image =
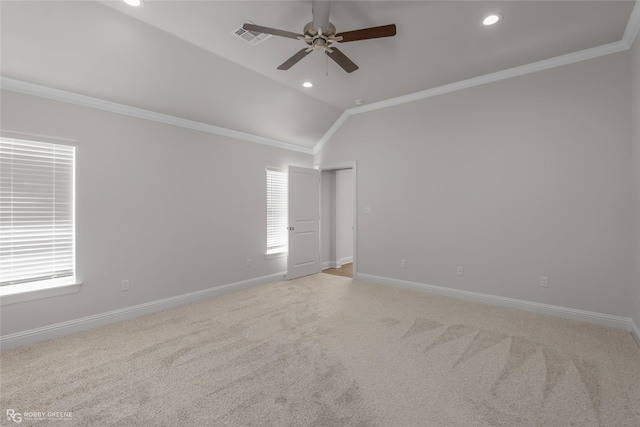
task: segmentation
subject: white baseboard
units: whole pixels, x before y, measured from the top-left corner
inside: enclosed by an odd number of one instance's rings
[[[335,261],[324,261],[322,264],[322,270],[328,269],[331,268],[340,268],[340,265]]]
[[[631,333],[635,341],[639,348],[640,348],[640,329],[634,319],[630,319],[630,327]]]
[[[361,281],[368,281],[373,283],[405,289],[419,291],[481,303],[528,311],[603,326],[630,331],[640,346],[640,331],[632,319],[594,312],[515,299],[432,285],[359,273],[357,279]]]
[[[338,262],[339,265],[341,266],[345,264],[352,263],[353,261],[353,256],[348,256],[350,257],[341,258]]]
[[[0,350],[7,350],[93,328],[145,315],[186,304],[269,283],[283,279],[285,272],[275,274],[233,283],[125,308],[111,311],[3,336],[0,336]],[[431,285],[359,273],[357,279],[388,286],[431,293],[476,302],[539,313],[629,331],[640,348],[640,329],[633,319],[545,304]]]
[[[331,261],[324,261],[322,264],[322,270],[324,270],[330,268],[341,268],[341,266],[345,264],[352,263],[353,261],[353,256],[342,258],[340,260],[336,261],[335,260]]]
[[[0,347],[2,351],[74,333],[164,310],[182,305],[207,299],[229,293],[281,280],[286,273],[283,272],[237,282],[154,301],[68,321],[15,333],[0,337]]]

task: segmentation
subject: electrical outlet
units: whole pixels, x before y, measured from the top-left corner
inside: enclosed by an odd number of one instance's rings
[[[459,276],[463,276],[463,267],[461,266],[457,266],[457,275]]]
[[[402,259],[401,262],[401,268],[406,268],[406,260]]]
[[[548,287],[549,285],[549,280],[548,276],[541,276],[540,279],[540,286],[543,287]]]
[[[124,291],[128,291],[130,288],[130,284],[128,279],[123,279],[121,283],[121,290]]]
[[[250,268],[251,266],[251,259],[247,258],[246,261],[246,265],[245,263],[246,268]]]

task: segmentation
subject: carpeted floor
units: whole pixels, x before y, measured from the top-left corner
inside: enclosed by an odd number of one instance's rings
[[[287,282],[275,283],[2,353],[0,379],[2,425],[18,425],[4,416],[7,408],[21,414],[54,411],[67,413],[64,420],[31,421],[24,416],[21,425],[108,426],[504,426],[587,426],[636,427],[640,425],[640,352],[629,333],[571,321],[369,284],[331,275],[319,274]]]

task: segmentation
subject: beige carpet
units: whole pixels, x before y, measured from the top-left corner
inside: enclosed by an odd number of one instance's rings
[[[34,422],[24,419],[20,425],[151,426],[523,426],[640,426],[640,352],[628,332],[359,282],[320,273],[310,277],[267,285],[2,353],[0,377],[2,425],[17,425],[5,417],[6,408],[24,414],[30,412],[72,412],[68,420]]]

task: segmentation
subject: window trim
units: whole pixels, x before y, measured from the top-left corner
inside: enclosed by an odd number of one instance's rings
[[[0,306],[46,298],[75,293],[79,292],[82,283],[77,281],[74,277],[63,277],[65,278],[47,280],[13,285],[7,285],[0,287]]]
[[[76,216],[75,212],[76,202],[75,168],[74,166],[73,205],[74,241],[73,249],[74,267],[74,271],[72,276],[22,283],[11,285],[0,286],[0,306],[75,293],[79,292],[82,284],[76,277],[76,246],[75,242]],[[54,144],[72,146],[76,148],[74,160],[77,159],[77,150],[78,144],[74,140],[2,130],[0,130],[0,137],[12,139],[32,141]]]
[[[282,258],[288,256],[288,250],[283,250],[279,252],[277,252],[265,253],[264,258],[267,260]]]

